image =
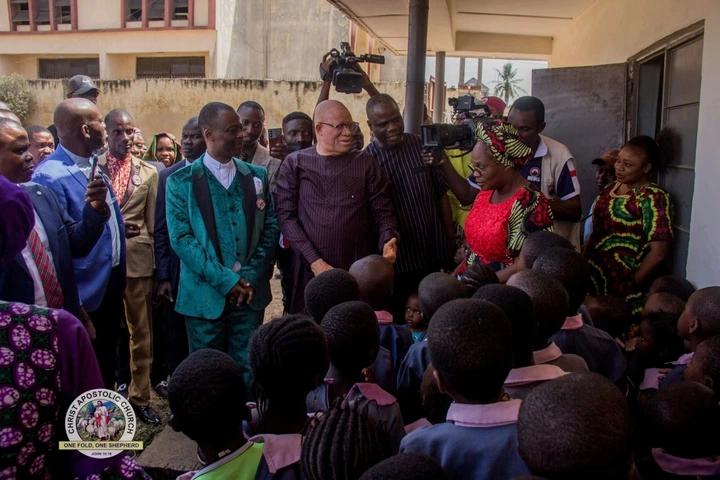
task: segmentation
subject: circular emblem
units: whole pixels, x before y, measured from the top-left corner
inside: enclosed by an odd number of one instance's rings
[[[114,391],[106,389],[95,389],[84,393],[75,399],[68,410],[65,420],[65,429],[70,441],[79,442],[81,453],[92,458],[106,458],[115,456],[122,453],[123,449],[112,450],[112,443],[123,442],[131,442],[134,437],[137,425],[134,410],[128,399]]]
[[[140,175],[136,174],[132,176],[131,180],[134,186],[138,186],[141,185],[142,181]]]
[[[536,167],[532,167],[530,170],[529,176],[538,177],[540,176],[540,168]]]

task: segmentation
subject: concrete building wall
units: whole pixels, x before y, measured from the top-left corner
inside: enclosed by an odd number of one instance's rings
[[[630,57],[659,40],[703,19],[712,11],[720,8],[720,3],[716,0],[598,0],[593,3],[554,39],[552,53],[549,59],[549,68],[597,65],[625,62]]]
[[[10,27],[9,8],[6,6],[1,6],[0,11],[0,31],[10,31]]]
[[[101,111],[106,112],[114,108],[126,108],[133,116],[138,126],[148,135],[162,131],[168,131],[179,136],[183,125],[188,118],[198,114],[203,105],[212,101],[221,101],[236,107],[244,101],[253,100],[262,104],[266,112],[266,123],[268,128],[280,127],[282,119],[286,114],[300,110],[312,115],[320,90],[321,82],[302,82],[247,80],[200,80],[141,79],[133,80],[102,81],[97,83],[102,92],[98,102]],[[58,80],[30,80],[29,85],[33,93],[34,106],[26,124],[50,125],[56,104],[65,97],[63,82]],[[353,118],[361,124],[367,140],[370,136],[366,125],[365,108],[367,95],[344,95],[333,92],[330,97],[344,102],[353,114]],[[406,87],[401,83],[377,84],[378,90],[389,94],[403,103]]]
[[[78,0],[78,26],[79,30],[121,28],[122,9],[122,2],[117,0]]]
[[[216,0],[216,27],[218,31],[218,76],[225,78],[258,78],[297,80],[314,80],[318,78],[318,67],[323,55],[342,41],[348,41],[349,20],[325,0]]]
[[[720,123],[720,50],[720,4],[715,0],[599,0],[591,5],[556,38],[549,64],[551,68],[607,64],[623,62],[661,39],[704,19],[704,32],[703,65],[697,145],[695,179],[687,270],[688,278],[699,287],[720,284],[720,224],[716,210],[720,196],[716,182],[720,175],[720,152],[717,148],[717,127]]]

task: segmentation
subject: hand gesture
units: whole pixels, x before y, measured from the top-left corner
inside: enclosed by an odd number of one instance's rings
[[[432,150],[427,151],[423,150],[422,157],[426,165],[431,166],[441,166],[445,164],[448,160],[446,155],[444,149],[441,150],[440,158],[436,161],[434,157],[434,154]]]
[[[172,286],[170,282],[166,280],[162,281],[156,283],[156,293],[155,297],[157,301],[165,301],[171,303],[175,302],[172,293]]]
[[[288,154],[287,144],[281,140],[280,142],[274,145],[270,149],[270,155],[273,157],[282,161],[285,159]]]
[[[125,238],[128,239],[136,237],[140,235],[141,231],[140,226],[136,224],[132,223],[125,223]]]
[[[393,238],[384,245],[383,250],[383,257],[391,263],[395,263],[397,256],[397,239]]]
[[[106,199],[108,191],[107,185],[103,179],[101,174],[97,173],[93,180],[88,182],[85,195],[85,202],[90,204],[95,211],[101,214],[105,214],[109,208]]]
[[[324,260],[321,259],[317,260],[311,265],[311,269],[314,275],[317,276],[326,271],[333,269],[333,267],[328,264],[324,261]]]
[[[320,68],[325,71],[328,75],[332,76],[333,66],[336,62],[335,58],[330,55],[330,53],[326,53],[323,57],[322,64],[321,62]],[[324,81],[324,78],[320,78]]]
[[[245,303],[249,304],[252,300],[254,295],[254,289],[247,281],[240,279],[236,285],[228,292],[227,296],[229,301],[232,305],[239,306]]]
[[[81,307],[80,312],[81,310],[82,322],[86,330],[91,341],[95,340],[97,335],[96,330],[92,321],[84,308],[85,307]]]

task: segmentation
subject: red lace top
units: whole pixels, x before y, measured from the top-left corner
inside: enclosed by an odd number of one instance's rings
[[[466,238],[471,249],[467,262],[468,266],[478,260],[486,264],[498,263],[500,268],[513,263],[528,235],[537,230],[547,230],[552,231],[553,219],[546,197],[534,186],[529,185],[520,189],[510,198],[498,204],[490,203],[493,190],[481,191],[478,195],[468,216],[465,227]]]

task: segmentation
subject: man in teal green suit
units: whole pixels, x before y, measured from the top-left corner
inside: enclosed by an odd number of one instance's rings
[[[247,163],[235,157],[242,147],[243,131],[238,114],[229,105],[214,102],[204,106],[199,115],[199,125],[207,143],[207,152],[195,162],[171,175],[167,181],[167,222],[171,244],[181,261],[181,269],[176,311],[185,316],[191,351],[206,348],[216,349],[230,354],[242,368],[248,382],[247,353],[248,342],[253,332],[263,322],[264,310],[271,300],[270,281],[275,248],[279,239],[279,228],[265,169]]]

